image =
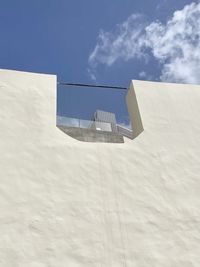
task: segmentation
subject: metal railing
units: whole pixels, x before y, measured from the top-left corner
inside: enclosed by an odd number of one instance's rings
[[[57,116],[57,126],[73,127],[78,128],[91,129],[101,131],[113,132],[112,131],[111,123],[102,122],[87,120],[80,119],[76,118],[72,118],[63,116]]]
[[[86,120],[75,118],[68,117],[64,116],[57,116],[57,126],[72,127],[78,128],[89,129],[100,131],[113,132],[118,133],[130,139],[133,139],[133,131],[127,128],[117,124],[116,126],[116,130],[113,130],[113,126],[111,123],[96,121]]]
[[[133,131],[127,128],[117,124],[117,129],[118,133],[119,133],[124,136],[130,139],[133,139]]]

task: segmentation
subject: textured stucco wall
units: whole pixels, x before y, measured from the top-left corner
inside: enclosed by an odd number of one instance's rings
[[[167,84],[136,81],[133,82],[144,131],[133,140],[126,139],[124,144],[104,144],[79,142],[66,135],[56,127],[56,76],[46,75],[0,70],[0,238],[0,267],[87,267],[170,267],[200,267],[199,249],[200,233],[200,86]]]

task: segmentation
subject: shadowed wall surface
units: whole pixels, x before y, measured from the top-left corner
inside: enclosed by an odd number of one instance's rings
[[[133,140],[126,139],[124,144],[88,143],[77,141],[56,128],[56,76],[1,70],[0,75],[0,232],[1,239],[0,254],[0,266],[41,267],[76,267],[80,266],[89,267],[131,267],[135,266],[146,267],[167,267],[171,266],[192,267],[200,267],[199,250],[200,228],[200,184],[199,180],[200,168],[200,86],[133,81],[131,85],[132,95],[136,96],[142,124],[138,124],[139,129],[145,129]],[[131,119],[135,115],[134,110],[129,107]],[[129,104],[133,101],[129,99]]]

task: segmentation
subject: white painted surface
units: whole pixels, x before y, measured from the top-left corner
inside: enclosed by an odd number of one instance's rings
[[[200,267],[200,117],[200,86],[167,84],[133,81],[144,130],[135,140],[126,139],[125,144],[109,144],[85,143],[74,140],[56,128],[56,76],[1,70],[0,75],[0,235],[0,267],[11,267],[91,267],[161,267]]]

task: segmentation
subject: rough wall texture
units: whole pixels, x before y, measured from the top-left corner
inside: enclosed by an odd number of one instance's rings
[[[0,266],[5,267],[115,267],[181,267],[200,267],[199,247],[200,233],[200,86],[167,84],[133,81],[144,131],[134,140],[126,139],[124,144],[87,143],[76,141],[56,128],[56,76],[1,70],[0,75],[0,235]]]

